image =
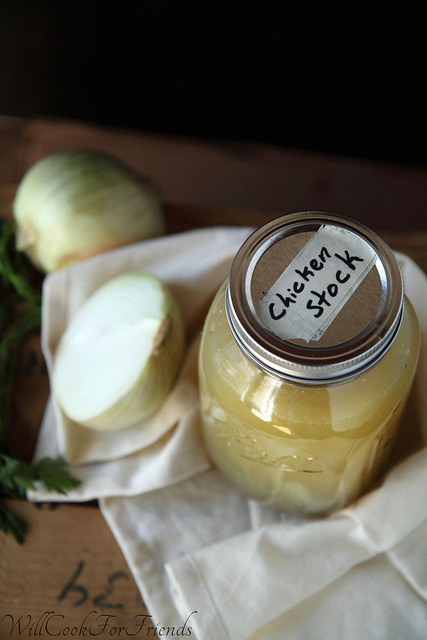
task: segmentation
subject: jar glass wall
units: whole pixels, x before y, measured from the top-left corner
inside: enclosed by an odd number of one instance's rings
[[[344,506],[368,489],[385,470],[396,438],[400,419],[415,375],[419,349],[419,334],[417,318],[410,302],[405,298],[402,322],[391,346],[381,358],[358,375],[347,380],[320,385],[309,385],[268,374],[246,357],[232,335],[225,311],[226,282],[217,294],[206,319],[199,356],[199,372],[203,433],[208,454],[221,473],[248,496],[276,508],[307,514],[325,513]]]

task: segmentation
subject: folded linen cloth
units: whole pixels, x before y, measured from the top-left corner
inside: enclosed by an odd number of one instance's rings
[[[244,498],[212,468],[204,452],[199,426],[196,363],[199,333],[212,296],[227,275],[234,254],[251,230],[247,228],[214,228],[169,236],[111,252],[47,277],[44,292],[42,345],[50,372],[56,344],[69,319],[87,295],[101,283],[120,272],[144,267],[166,280],[183,308],[190,345],[178,382],[152,423],[109,436],[80,429],[64,420],[53,399],[49,400],[35,456],[61,455],[70,460],[73,473],[84,481],[64,498],[38,489],[28,496],[35,500],[87,500],[100,497],[100,507],[124,554],[152,617],[146,624],[148,634],[150,625],[201,640],[269,640],[325,638],[343,640],[424,638],[427,627],[427,377],[427,278],[412,260],[398,253],[407,293],[416,308],[422,331],[422,352],[412,400],[411,422],[404,426],[401,444],[419,438],[417,448],[393,466],[382,484],[344,510],[325,518],[305,518],[282,513]]]
[[[35,459],[45,456],[62,457],[71,463],[74,475],[83,481],[81,485],[67,494],[67,500],[85,501],[106,496],[132,495],[172,484],[210,467],[198,433],[193,427],[198,415],[197,364],[198,346],[204,319],[214,295],[228,274],[231,262],[237,249],[252,230],[248,227],[231,227],[192,231],[137,243],[103,254],[69,268],[49,274],[45,279],[43,289],[42,328],[42,348],[49,375],[51,375],[56,346],[67,325],[84,300],[103,283],[119,274],[135,270],[147,270],[161,278],[175,296],[184,316],[188,346],[176,384],[157,413],[143,422],[125,430],[106,432],[90,430],[71,421],[62,413],[53,397],[49,398],[36,445]],[[37,499],[52,500],[53,494],[40,488],[37,492]]]

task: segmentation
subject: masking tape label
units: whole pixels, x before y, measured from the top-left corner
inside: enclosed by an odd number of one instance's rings
[[[375,263],[378,257],[373,248],[364,240],[352,232],[332,225],[323,225],[301,250],[279,277],[259,303],[259,315],[267,329],[284,340],[301,339],[307,342],[319,340]]]

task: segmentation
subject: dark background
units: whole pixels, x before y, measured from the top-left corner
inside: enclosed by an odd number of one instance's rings
[[[426,166],[426,38],[423,12],[414,11],[410,4],[370,3],[337,1],[317,2],[290,1],[278,2],[220,2],[152,0],[129,3],[38,0],[0,2],[0,114],[19,117],[53,116],[156,133],[182,135],[218,140],[253,141],[275,145],[419,166]]]

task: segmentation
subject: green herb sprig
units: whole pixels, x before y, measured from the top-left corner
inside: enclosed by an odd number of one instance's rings
[[[71,476],[65,461],[47,458],[30,463],[19,460],[11,454],[7,441],[7,428],[11,420],[12,394],[20,348],[24,340],[29,334],[41,325],[41,294],[34,284],[34,272],[24,256],[15,250],[15,230],[13,224],[4,220],[0,220],[0,445],[0,497],[8,497],[25,499],[27,490],[34,489],[37,483],[43,483],[47,489],[64,494],[69,490],[79,485],[80,481]],[[12,534],[19,543],[23,543],[25,538],[24,525],[5,507],[0,502],[0,530]]]

